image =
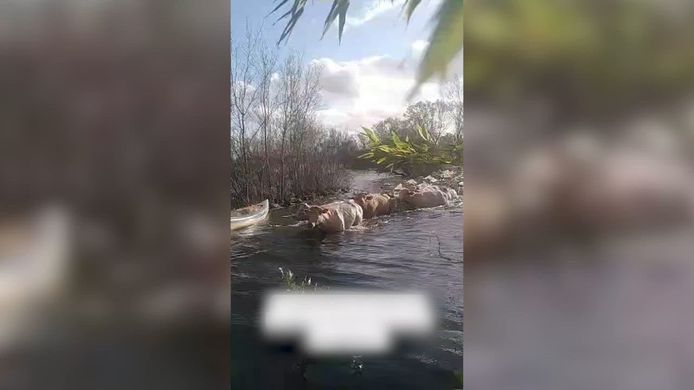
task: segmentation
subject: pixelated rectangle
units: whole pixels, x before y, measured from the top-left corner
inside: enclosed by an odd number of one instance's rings
[[[294,293],[274,292],[266,295],[261,316],[262,330],[267,340],[290,340],[298,342],[306,353],[313,355],[352,354],[381,354],[389,352],[399,338],[421,337],[429,335],[435,328],[435,314],[429,298],[425,294],[409,293],[379,293],[350,290],[338,290],[329,292],[313,293]]]

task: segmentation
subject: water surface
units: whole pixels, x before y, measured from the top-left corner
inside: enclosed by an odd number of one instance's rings
[[[359,228],[338,234],[326,236],[308,231],[293,218],[293,209],[272,210],[266,223],[236,233],[231,237],[232,311],[232,383],[240,388],[258,389],[329,388],[407,388],[452,389],[458,387],[454,372],[462,370],[463,362],[463,220],[462,203],[454,206],[399,213],[367,221]],[[296,352],[267,349],[258,335],[257,319],[262,291],[282,286],[279,268],[290,269],[300,278],[308,276],[321,287],[402,290],[418,289],[430,292],[441,309],[441,324],[434,346],[401,352],[382,358],[336,359],[305,362]],[[398,178],[370,172],[355,173],[353,183],[354,191],[380,192],[384,183],[393,183]]]

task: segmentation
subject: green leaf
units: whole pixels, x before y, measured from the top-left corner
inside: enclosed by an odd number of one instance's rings
[[[386,161],[387,159],[387,157],[383,157],[379,159],[376,162],[376,164],[380,164],[379,165]]]
[[[418,126],[417,129],[418,134],[424,141],[431,142],[431,137],[428,131],[424,128],[420,126]]]
[[[403,8],[405,11],[406,18],[408,25],[409,23],[412,15],[417,6],[421,3],[421,0],[407,0],[403,6]]]
[[[323,38],[327,32],[327,31],[334,21],[338,14],[337,12],[337,8],[340,1],[341,0],[334,0],[330,10],[324,22],[324,29],[320,39],[324,39]]]
[[[435,17],[437,22],[430,38],[430,43],[419,66],[415,87],[413,88],[407,99],[411,100],[417,93],[422,84],[430,79],[433,75],[445,76],[449,64],[462,49],[463,45],[463,0],[444,0]]]
[[[348,9],[350,4],[350,0],[334,0],[331,9],[326,18],[324,24],[324,29],[322,34],[321,39],[324,37],[328,30],[335,20],[339,15],[338,34],[340,44],[346,18],[346,13]]]
[[[359,156],[358,157],[358,158],[363,159],[373,158],[374,156],[373,152],[368,152],[363,154]]]
[[[399,149],[408,150],[410,149],[408,144],[402,141],[395,131],[391,131],[391,136],[394,146],[395,146]]]
[[[281,0],[277,6],[267,15],[269,15],[275,12],[285,4],[286,4],[288,0]]]
[[[283,41],[287,39],[293,30],[294,27],[300,18],[303,13],[304,7],[308,0],[294,0],[293,7],[292,5],[291,9],[277,19],[277,21],[290,17],[277,43],[279,45]],[[279,7],[285,4],[284,0],[270,13],[273,13],[279,9]]]
[[[376,133],[373,130],[366,127],[362,127],[364,133],[370,141],[377,144],[380,143],[380,139]]]
[[[340,45],[343,31],[346,20],[346,13],[349,6],[349,0],[344,0],[345,5],[340,9],[339,16],[338,42]]]

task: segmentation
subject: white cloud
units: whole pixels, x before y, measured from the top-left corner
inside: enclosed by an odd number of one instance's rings
[[[346,28],[360,26],[392,10],[401,8],[404,3],[404,0],[388,1],[390,0],[373,0],[364,10],[361,15],[354,17],[348,16],[346,22]]]
[[[415,41],[410,44],[409,55],[415,63],[419,63],[422,61],[425,52],[429,46],[429,41],[420,39]]]
[[[321,81],[323,104],[323,109],[318,112],[318,117],[325,125],[352,130],[357,130],[364,126],[369,126],[390,116],[400,115],[408,105],[406,98],[415,82],[416,61],[412,58],[402,61],[386,56],[376,56],[348,61],[338,61],[328,58],[315,59],[312,63],[322,66],[323,70]],[[434,100],[440,97],[438,83],[426,83],[413,101],[424,100]]]
[[[411,44],[411,48],[413,57],[417,58],[421,58],[422,55],[429,45],[429,42],[426,40],[416,40]]]

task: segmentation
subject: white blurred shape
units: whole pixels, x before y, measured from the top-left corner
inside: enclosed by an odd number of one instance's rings
[[[434,311],[427,297],[420,294],[405,294],[332,291],[328,293],[273,293],[266,296],[262,313],[262,330],[269,339],[286,338],[298,338],[308,353],[316,355],[349,353],[353,354],[386,353],[393,346],[395,337],[411,337],[426,336],[434,329],[435,323]]]

